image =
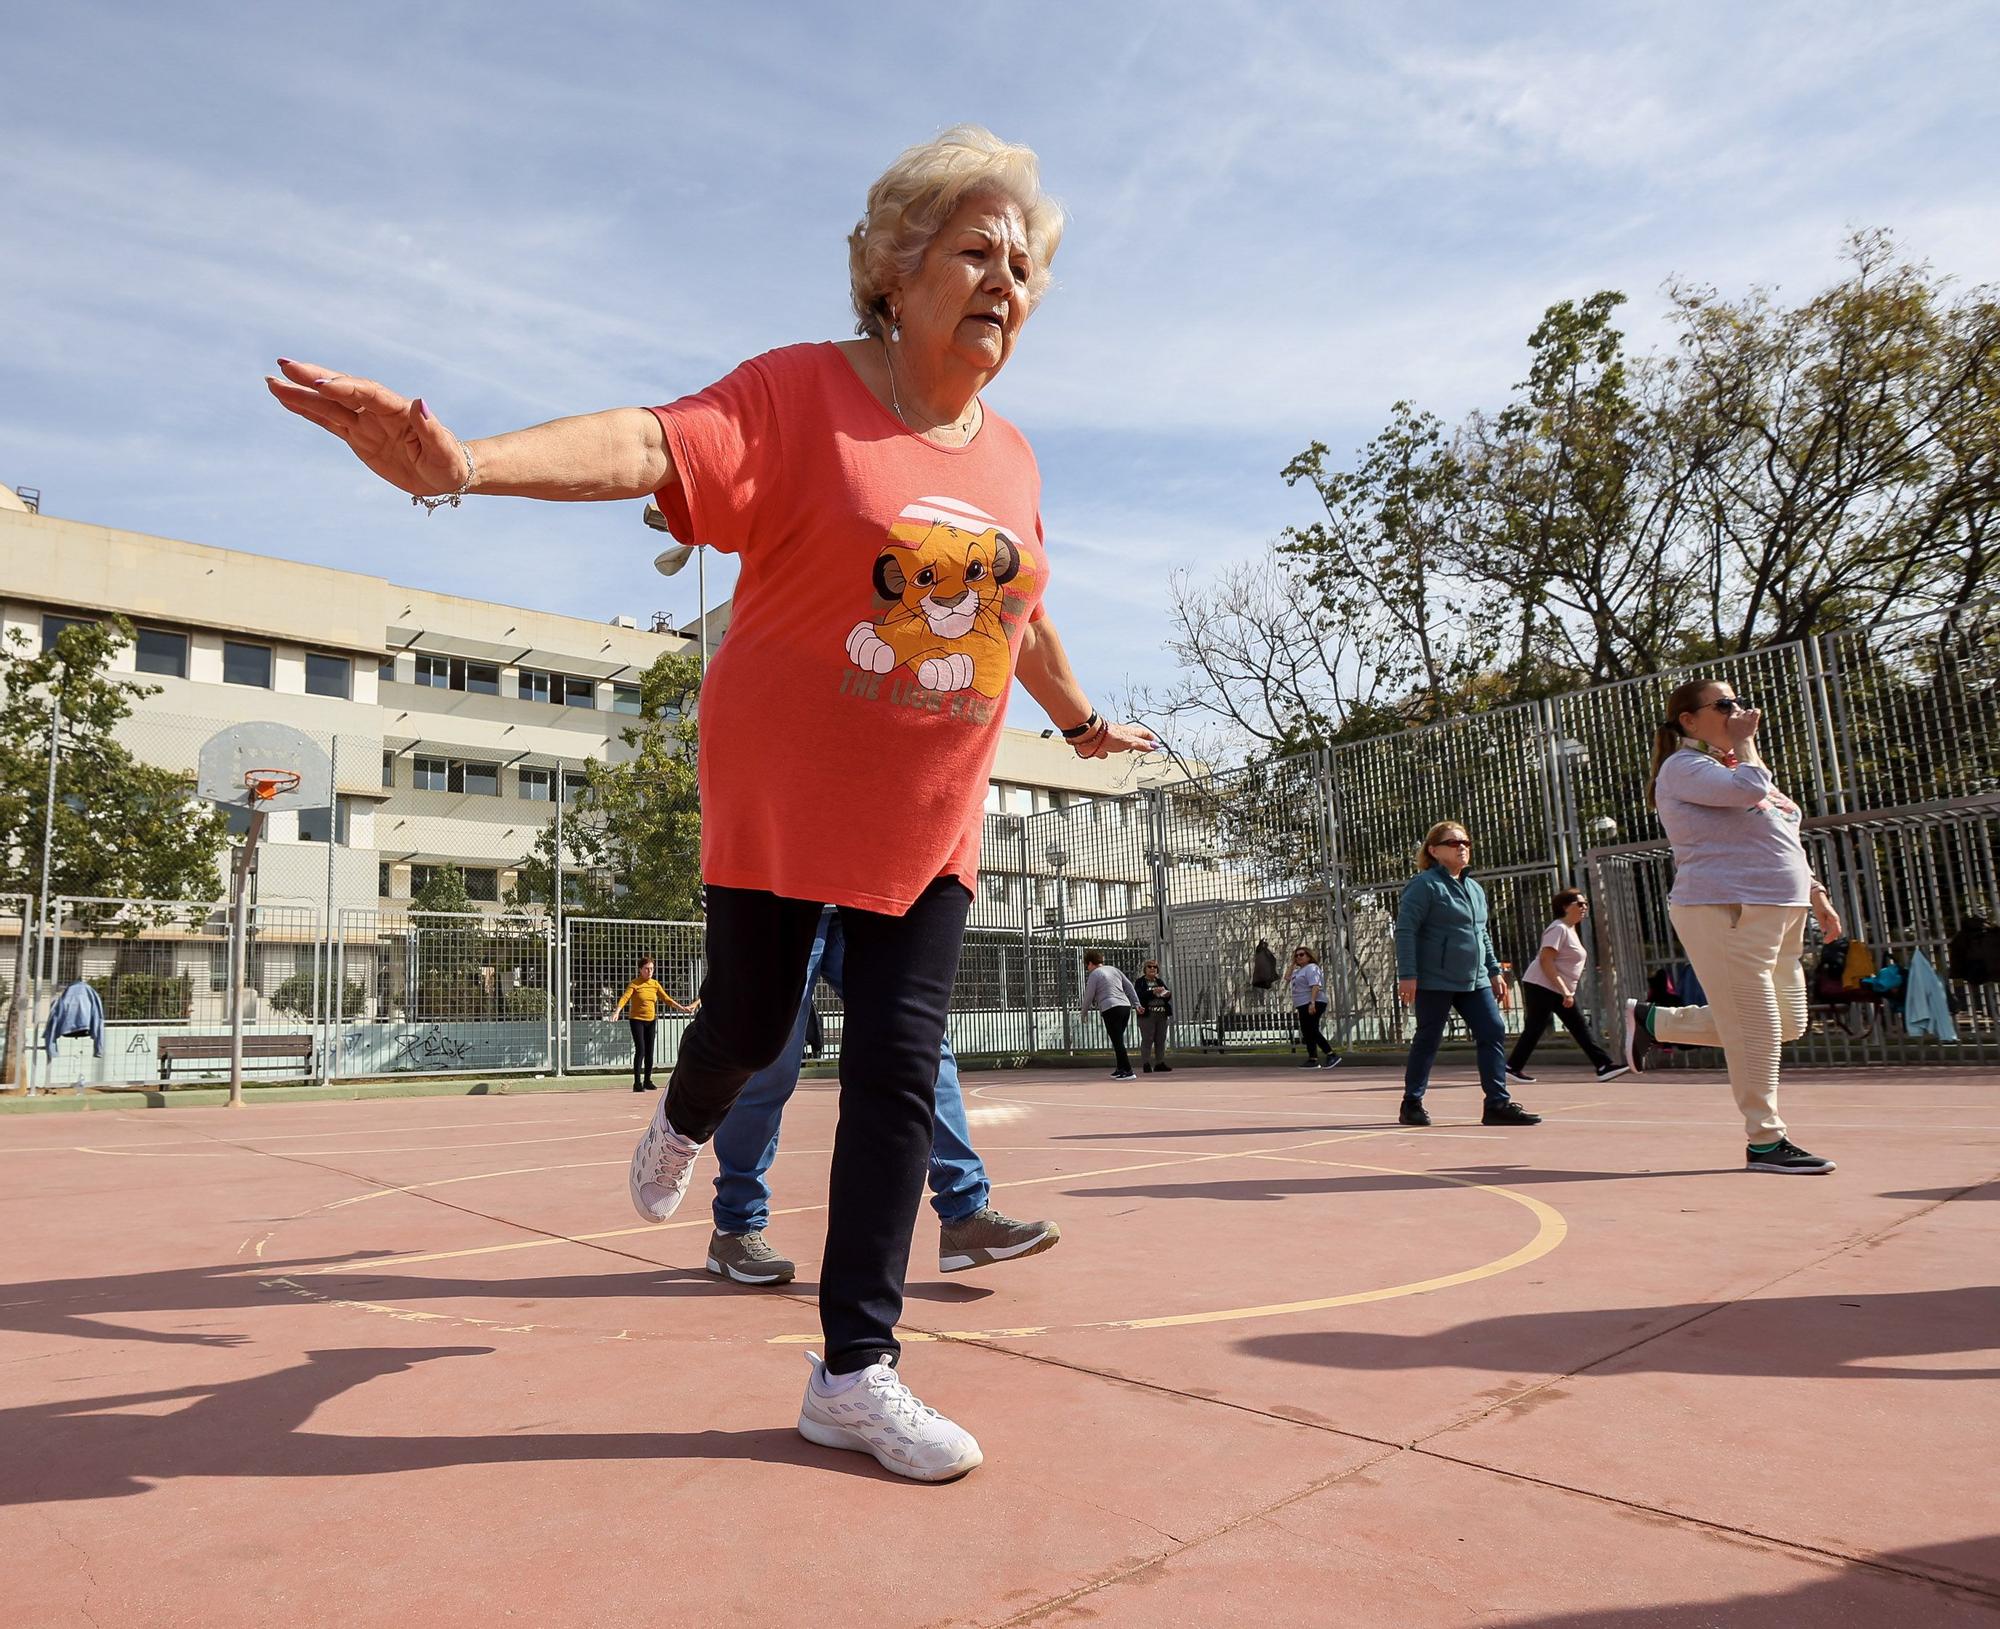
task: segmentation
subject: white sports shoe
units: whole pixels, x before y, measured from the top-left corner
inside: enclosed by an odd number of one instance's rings
[[[811,1369],[798,1422],[799,1433],[818,1445],[870,1453],[890,1472],[920,1481],[941,1482],[960,1477],[983,1462],[982,1452],[973,1436],[915,1398],[890,1364],[881,1361],[869,1366],[849,1387],[833,1393],[822,1389],[824,1363],[817,1354],[807,1353]]]
[[[629,1167],[628,1188],[633,1206],[643,1220],[662,1223],[674,1213],[689,1188],[692,1171],[701,1146],[672,1129],[667,1120],[666,1100],[663,1096],[634,1151]]]

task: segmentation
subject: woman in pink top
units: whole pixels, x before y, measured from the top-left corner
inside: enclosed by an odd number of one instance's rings
[[[1025,439],[981,401],[1047,286],[1063,214],[1041,191],[1034,153],[967,125],[904,153],[874,185],[848,247],[859,339],[767,351],[704,390],[659,408],[623,408],[463,443],[426,409],[372,382],[289,361],[270,388],[286,407],[337,435],[376,473],[432,509],[474,493],[575,500],[655,498],[676,537],[740,556],[731,626],[703,687],[700,769],[709,974],[664,1097],[630,1164],[628,1190],[642,1218],[664,1222],[686,1194],[695,1160],[750,1076],[778,1056],[790,1034],[822,905],[839,907],[847,949],[840,1116],[832,1158],[820,1304],[828,1356],[813,1361],[798,1429],[815,1443],[869,1452],[894,1473],[932,1482],[963,1474],[981,1461],[973,1436],[915,1400],[896,1370],[904,1269],[928,1158],[939,1048],[978,862],[983,800],[1016,674],[1081,757],[1154,749],[1150,731],[1101,719],[1086,698],[1042,609],[1048,574],[1036,463]]]
[[[1575,1001],[1588,956],[1579,931],[1589,912],[1588,900],[1580,890],[1568,888],[1558,891],[1552,900],[1553,919],[1543,935],[1536,959],[1520,980],[1524,1006],[1523,1026],[1506,1068],[1510,1078],[1531,1083],[1536,1077],[1526,1071],[1533,1054],[1552,1021],[1559,1021],[1587,1056],[1602,1081],[1628,1073],[1626,1066],[1617,1065],[1594,1037]]]

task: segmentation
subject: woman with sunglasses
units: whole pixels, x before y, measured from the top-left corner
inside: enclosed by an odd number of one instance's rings
[[[1656,737],[1649,798],[1673,847],[1675,875],[1669,902],[1669,917],[1709,1001],[1706,1006],[1671,1008],[1628,1000],[1625,1012],[1627,1062],[1642,1073],[1656,1043],[1722,1048],[1733,1093],[1746,1122],[1746,1169],[1775,1174],[1827,1174],[1835,1165],[1792,1144],[1776,1107],[1781,1045],[1805,1034],[1808,1015],[1802,956],[1805,920],[1810,909],[1828,940],[1841,936],[1841,923],[1825,887],[1812,874],[1800,839],[1801,809],[1778,789],[1756,746],[1761,714],[1723,683],[1697,677],[1671,692]]]
[[[1298,1028],[1307,1050],[1303,1068],[1334,1069],[1344,1061],[1325,1036],[1321,1027],[1321,1019],[1327,1007],[1324,975],[1311,948],[1303,945],[1295,949],[1289,980],[1289,988]]]
[[[1628,1073],[1627,1066],[1616,1064],[1600,1045],[1576,1004],[1576,993],[1589,956],[1579,930],[1591,911],[1587,897],[1577,888],[1563,888],[1552,897],[1552,919],[1542,938],[1535,961],[1520,978],[1520,992],[1525,1006],[1523,1026],[1507,1064],[1511,1080],[1530,1084],[1537,1078],[1527,1072],[1533,1053],[1553,1022],[1561,1022],[1594,1067],[1599,1080],[1610,1080]]]
[[[1442,821],[1430,829],[1419,852],[1417,875],[1403,888],[1395,929],[1399,999],[1415,1008],[1415,1024],[1398,1121],[1407,1127],[1432,1124],[1423,1100],[1449,1015],[1456,1010],[1474,1037],[1484,1101],[1482,1125],[1534,1125],[1542,1119],[1509,1098],[1503,1008],[1509,999],[1504,973],[1492,943],[1486,892],[1468,873],[1472,841],[1462,824]]]

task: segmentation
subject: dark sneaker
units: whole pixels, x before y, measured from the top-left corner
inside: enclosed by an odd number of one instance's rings
[[[1837,1169],[1834,1161],[1810,1154],[1784,1137],[1774,1147],[1761,1152],[1754,1148],[1746,1147],[1746,1171],[1780,1174],[1828,1174]]]
[[[1163,1063],[1155,1066],[1155,1072],[1173,1072],[1173,1066]]]
[[[1400,1103],[1398,1118],[1400,1126],[1425,1127],[1432,1125],[1432,1121],[1421,1099],[1406,1097]]]
[[[1120,1072],[1115,1070],[1109,1078],[1114,1081],[1130,1081],[1138,1078],[1135,1072],[1128,1070]]]
[[[1060,1239],[1060,1228],[1052,1221],[1021,1222],[1011,1219],[988,1206],[959,1221],[943,1224],[940,1235],[939,1270],[948,1273],[1034,1255],[1052,1248]]]
[[[1340,1055],[1329,1054],[1321,1062],[1319,1067],[1328,1070],[1340,1067],[1344,1061],[1344,1057]]]
[[[1613,1064],[1599,1068],[1596,1072],[1596,1077],[1601,1081],[1608,1081],[1618,1078],[1631,1071],[1631,1065],[1619,1065]]]
[[[732,1235],[719,1232],[712,1234],[706,1262],[707,1272],[745,1284],[768,1285],[788,1283],[795,1277],[795,1265],[771,1248],[762,1230]]]
[[[1486,1126],[1527,1126],[1541,1123],[1542,1117],[1527,1110],[1516,1102],[1511,1100],[1498,1104],[1488,1104],[1483,1111],[1481,1125]]]
[[[1146,1064],[1142,1066],[1142,1073],[1150,1073],[1154,1072],[1154,1066],[1150,1064]]]
[[[1318,1059],[1313,1056],[1308,1056],[1298,1067],[1305,1069],[1315,1069],[1319,1067]]]
[[[1530,1084],[1534,1083],[1538,1078],[1509,1063],[1506,1068],[1506,1074],[1509,1080]]]
[[[1644,1072],[1647,1066],[1647,1058],[1658,1044],[1648,1028],[1651,1006],[1629,999],[1625,1004],[1624,1027],[1626,1066],[1632,1072]]]

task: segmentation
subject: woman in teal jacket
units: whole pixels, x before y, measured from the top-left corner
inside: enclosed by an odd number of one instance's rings
[[[1453,821],[1432,826],[1418,855],[1418,873],[1402,890],[1395,932],[1400,999],[1415,1008],[1415,1023],[1398,1121],[1412,1127],[1432,1124],[1423,1100],[1448,1018],[1457,1010],[1474,1037],[1484,1098],[1483,1125],[1533,1125],[1541,1120],[1511,1099],[1507,1089],[1504,1008],[1508,1000],[1507,984],[1490,936],[1488,902],[1482,886],[1468,874],[1471,840],[1464,828]]]

